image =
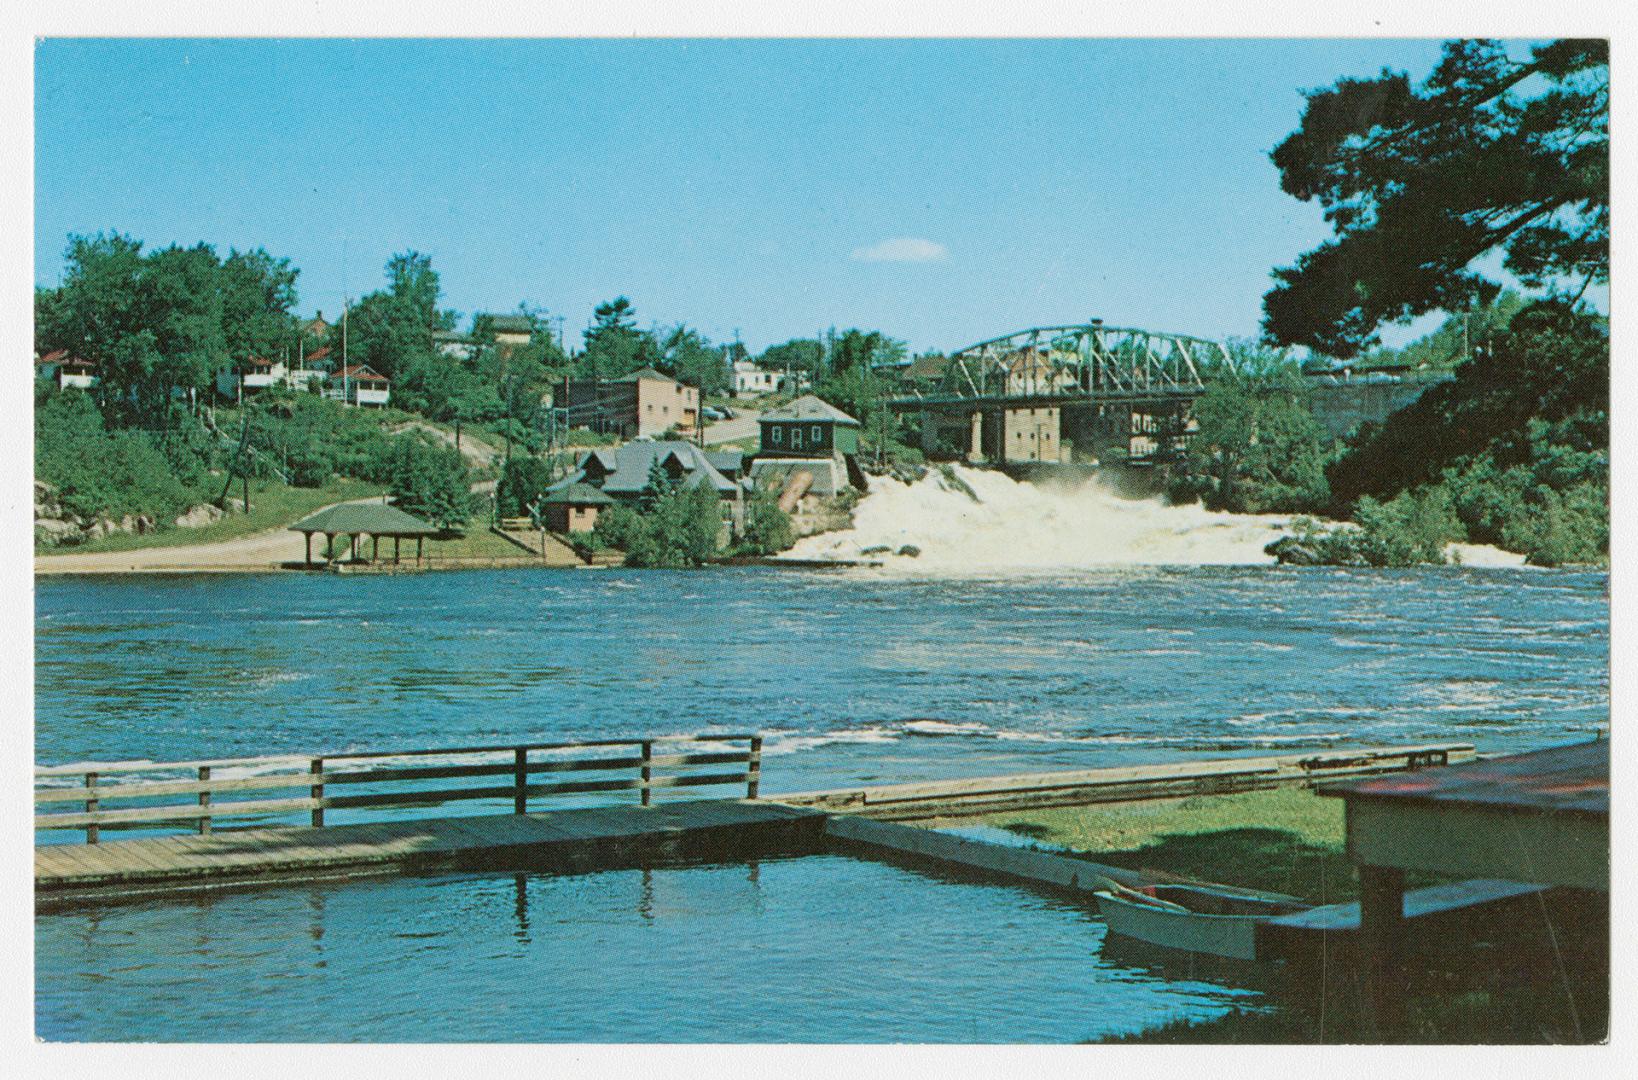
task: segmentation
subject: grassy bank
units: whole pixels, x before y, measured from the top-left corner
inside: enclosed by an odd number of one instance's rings
[[[469,520],[461,534],[447,538],[430,538],[426,544],[426,553],[429,557],[451,559],[505,559],[526,558],[531,554],[504,538],[490,531],[488,517],[479,515]]]
[[[1123,804],[1013,812],[986,818],[987,822],[1041,843],[1086,853],[1107,864],[1149,873],[1155,877],[1181,876],[1288,893],[1322,904],[1356,899],[1357,885],[1343,849],[1343,806],[1341,800],[1319,796],[1303,787],[1285,787],[1273,790]]]
[[[232,540],[288,525],[324,506],[339,502],[380,495],[385,491],[383,485],[361,481],[338,479],[318,488],[298,488],[276,483],[252,481],[250,499],[252,508],[249,514],[235,511],[210,524],[194,528],[168,528],[144,534],[116,533],[82,544],[58,547],[36,545],[35,552],[40,555],[130,551],[142,549],[191,546]],[[232,495],[236,507],[243,493],[236,485]]]

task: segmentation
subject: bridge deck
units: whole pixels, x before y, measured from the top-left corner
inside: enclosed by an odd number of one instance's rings
[[[473,869],[570,869],[588,866],[606,867],[653,856],[752,854],[794,846],[820,835],[826,814],[770,803],[729,800],[692,800],[645,807],[601,807],[519,815],[499,814],[321,827],[270,827],[220,830],[207,835],[185,835],[83,844],[42,845],[35,848],[36,903],[110,897],[259,881],[320,878],[402,870]]]

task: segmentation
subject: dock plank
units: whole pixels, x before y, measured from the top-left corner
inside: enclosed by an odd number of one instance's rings
[[[35,873],[37,903],[72,898],[77,894],[98,896],[231,882],[249,882],[352,867],[371,873],[386,865],[409,868],[455,864],[482,853],[538,850],[547,862],[555,861],[552,851],[568,856],[608,850],[602,846],[615,841],[623,853],[650,845],[656,853],[668,850],[680,836],[713,836],[723,828],[755,835],[760,828],[783,829],[805,819],[816,824],[826,817],[821,811],[739,801],[690,800],[649,807],[632,806],[585,808],[524,815],[502,814],[343,824],[323,827],[269,826],[104,842],[97,845],[43,845],[36,848]]]

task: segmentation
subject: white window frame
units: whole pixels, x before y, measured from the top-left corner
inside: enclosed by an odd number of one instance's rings
[[[821,444],[823,440],[822,433],[822,425],[818,424],[813,424],[811,432],[811,438],[813,445],[817,446]]]
[[[797,425],[792,428],[791,435],[790,448],[794,450],[804,449],[803,431],[801,425]]]
[[[772,445],[781,445],[783,438],[783,430],[780,426],[776,425],[770,429]]]

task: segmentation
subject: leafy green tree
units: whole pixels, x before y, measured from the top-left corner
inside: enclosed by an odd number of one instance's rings
[[[1327,493],[1325,473],[1330,441],[1311,413],[1299,367],[1287,354],[1232,342],[1236,373],[1221,372],[1190,410],[1198,427],[1188,445],[1184,469],[1172,485],[1172,497],[1180,502],[1200,497],[1211,509],[1246,513],[1314,510],[1326,505]]]
[[[1333,356],[1352,356],[1375,343],[1378,326],[1435,310],[1458,312],[1493,299],[1500,287],[1473,266],[1478,259],[1499,249],[1506,268],[1533,289],[1580,281],[1576,297],[1591,283],[1608,280],[1608,44],[1601,40],[1562,40],[1535,47],[1518,60],[1500,42],[1466,40],[1446,43],[1441,61],[1425,82],[1413,88],[1407,74],[1388,71],[1373,79],[1348,79],[1309,94],[1300,127],[1271,153],[1287,194],[1320,204],[1336,236],[1274,274],[1280,283],[1265,297],[1264,333],[1276,343],[1305,345]]]
[[[715,492],[705,485],[692,488],[672,491],[663,496],[646,516],[647,528],[633,537],[627,551],[627,563],[632,566],[682,568],[700,566],[716,555],[721,527],[720,502]]]
[[[789,549],[796,539],[789,515],[779,508],[777,492],[768,487],[759,487],[751,495],[747,503],[742,548],[746,553],[756,555],[770,555]]]
[[[546,460],[530,456],[515,456],[506,461],[496,488],[497,512],[504,517],[528,517],[551,482],[551,471]]]
[[[433,349],[432,332],[454,328],[455,313],[438,309],[441,292],[438,273],[432,269],[430,257],[413,251],[393,255],[385,267],[388,289],[369,293],[348,311],[345,319],[332,326],[328,343],[338,358],[342,355],[344,337],[349,364],[366,364],[389,379],[405,381],[407,402],[413,406],[425,406],[425,400],[416,388],[430,382],[429,368],[446,360]]]
[[[105,429],[102,416],[91,397],[75,388],[61,393],[51,391],[38,402],[35,414],[35,467],[38,478],[55,488],[55,498],[69,511],[87,520],[102,518],[117,520],[129,514],[148,515],[162,528],[201,496],[176,477],[166,456],[146,432]]]
[[[621,296],[596,307],[594,324],[584,334],[585,348],[577,364],[577,375],[589,378],[617,378],[661,361],[661,351],[653,336],[636,328],[636,313],[628,298]]]
[[[682,382],[699,388],[702,394],[725,394],[731,385],[729,364],[725,357],[725,351],[715,346],[698,332],[679,323],[664,336],[661,346],[662,363],[660,367]]]
[[[394,438],[391,452],[389,489],[394,503],[402,509],[446,530],[464,525],[470,515],[472,503],[468,470],[462,455],[451,446],[431,443],[417,434],[405,434]]]
[[[791,371],[815,375],[821,370],[824,352],[824,344],[816,339],[792,339],[786,342],[767,347],[758,359],[759,365],[766,369]]]

